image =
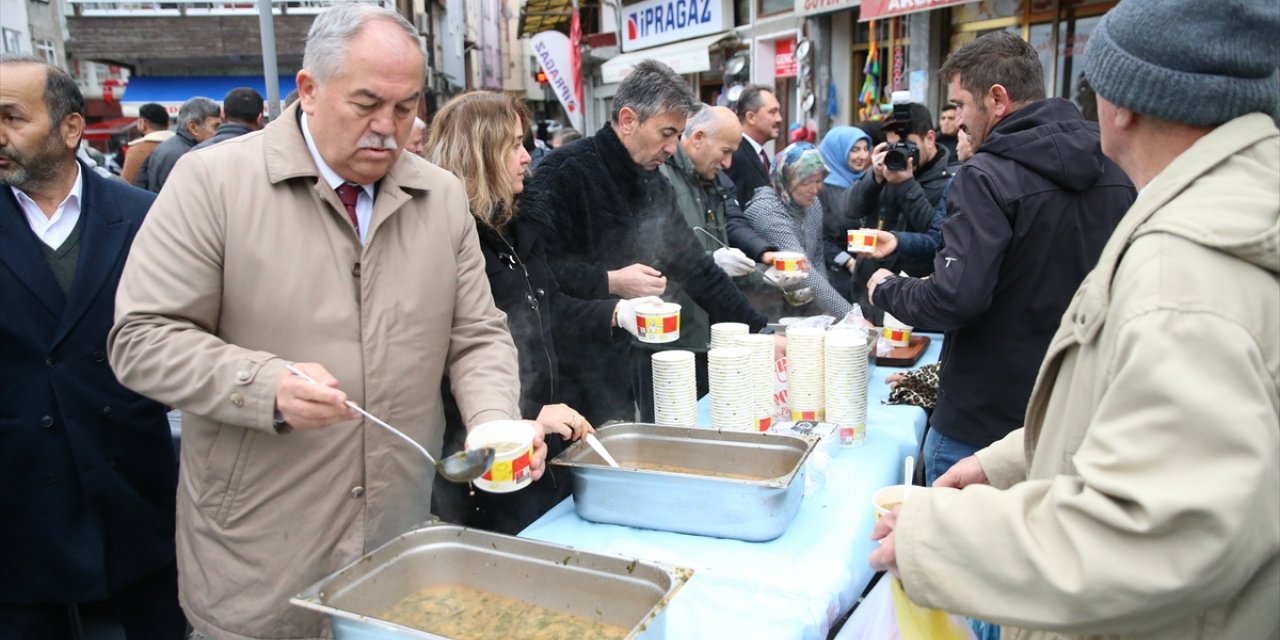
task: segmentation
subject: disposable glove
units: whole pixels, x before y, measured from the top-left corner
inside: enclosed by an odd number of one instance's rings
[[[716,264],[720,268],[730,277],[738,277],[746,275],[754,271],[755,262],[738,249],[734,248],[721,248],[713,251],[713,258]]]
[[[629,333],[634,337],[639,338],[639,328],[637,324],[636,313],[636,308],[641,305],[652,303],[659,304],[663,302],[662,298],[655,296],[646,296],[637,298],[620,300],[615,308],[617,321],[617,325]]]

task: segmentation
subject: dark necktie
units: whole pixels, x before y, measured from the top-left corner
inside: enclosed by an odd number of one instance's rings
[[[350,219],[358,234],[359,234],[359,222],[356,208],[359,195],[362,188],[349,182],[344,182],[335,189],[336,193],[346,209]]]
[[[761,149],[760,154],[761,159],[766,173],[769,173],[771,170],[771,166],[769,158],[767,152],[763,149]]]

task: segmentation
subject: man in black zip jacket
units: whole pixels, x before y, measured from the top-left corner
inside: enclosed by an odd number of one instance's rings
[[[611,119],[595,135],[564,146],[547,156],[532,174],[521,200],[521,216],[542,225],[547,257],[561,289],[568,295],[587,300],[641,297],[666,293],[667,277],[675,281],[708,314],[710,322],[743,322],[756,331],[767,326],[767,319],[750,305],[730,279],[707,254],[676,206],[672,186],[657,169],[674,153],[687,118],[697,107],[687,84],[669,68],[657,62],[644,61],[623,82],[615,95]],[[589,319],[568,317],[557,320],[554,336],[566,389],[565,403],[578,409],[594,426],[613,419],[631,420],[635,416],[637,391],[646,393],[641,375],[632,385],[631,336],[615,329],[612,341],[605,348],[581,340],[582,327],[595,326]]]
[[[1080,282],[1096,262],[1107,239],[1136,196],[1130,180],[1102,153],[1097,125],[1084,120],[1076,107],[1062,98],[1045,99],[1041,65],[1034,49],[1018,37],[1002,32],[985,35],[958,49],[941,68],[963,129],[970,137],[976,155],[958,172],[947,194],[948,214],[942,228],[942,247],[935,259],[935,273],[927,280],[897,277],[884,268],[871,276],[867,293],[873,304],[908,324],[943,329],[947,334],[941,361],[939,394],[924,452],[926,480],[929,484],[957,461],[994,442],[1022,425],[1027,402],[1041,361],[1063,313]]]

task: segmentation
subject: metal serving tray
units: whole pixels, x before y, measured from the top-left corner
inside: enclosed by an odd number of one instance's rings
[[[803,499],[805,463],[818,438],[637,423],[618,423],[598,428],[596,435],[622,468],[610,467],[581,440],[555,458],[552,464],[570,467],[574,476],[574,500],[578,514],[586,520],[699,535],[754,541],[768,541],[781,535],[791,523]],[[674,466],[704,472],[738,474],[761,478],[748,480],[690,473],[633,468],[647,463]]]
[[[440,584],[460,584],[630,629],[627,639],[662,640],[665,635],[665,607],[692,574],[692,570],[662,564],[576,550],[569,547],[431,521],[400,536],[290,599],[292,604],[328,614],[336,640],[448,639],[373,618],[419,589]]]

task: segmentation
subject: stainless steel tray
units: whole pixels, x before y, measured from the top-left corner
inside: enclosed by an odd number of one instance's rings
[[[413,592],[436,584],[460,584],[630,629],[627,639],[661,640],[665,635],[665,607],[692,574],[692,570],[662,564],[582,551],[568,547],[431,521],[394,539],[292,598],[291,604],[328,614],[336,640],[443,639],[438,635],[414,630],[374,618]]]
[[[574,500],[578,515],[589,521],[759,542],[776,538],[785,531],[802,503],[806,460],[819,440],[815,438],[638,423],[617,423],[599,428],[595,434],[623,468],[611,468],[584,442],[579,441],[556,457],[551,464],[570,467],[574,476]],[[645,463],[680,467],[703,472],[741,474],[760,479],[738,479],[699,474],[633,468]]]

